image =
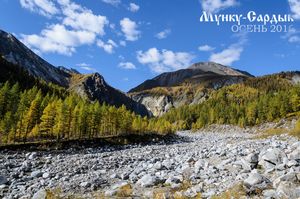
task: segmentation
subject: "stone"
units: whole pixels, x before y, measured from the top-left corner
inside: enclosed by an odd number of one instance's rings
[[[275,167],[275,166],[280,164],[284,162],[285,158],[286,160],[287,158],[286,154],[279,149],[277,148],[272,149],[272,148],[265,151],[261,152],[260,156],[261,156],[259,163],[259,165],[263,166],[266,169],[270,169]]]
[[[244,159],[250,163],[258,164],[256,163],[258,163],[259,155],[258,153],[252,153],[248,155],[246,155],[248,156]]]
[[[156,162],[153,166],[154,169],[158,170],[162,169],[162,164],[160,162]]]
[[[195,173],[199,173],[200,170],[208,167],[208,164],[205,160],[201,159],[197,161],[196,161],[194,165],[194,171]]]
[[[80,187],[87,188],[91,186],[92,185],[88,182],[82,182],[81,184],[80,182]]]
[[[123,188],[127,186],[128,186],[130,190],[131,188],[130,184],[126,181],[120,181],[112,185],[110,189],[106,191],[105,192],[105,196],[110,197],[115,195]]]
[[[144,175],[141,179],[140,178],[137,182],[137,184],[141,186],[142,187],[150,187],[156,185],[158,182],[156,178],[156,177],[153,176],[149,174]]]
[[[277,194],[276,190],[270,189],[266,190],[264,190],[262,194],[265,199],[272,199],[279,198],[278,194]]]
[[[297,166],[300,164],[295,160],[290,160],[289,162],[288,160],[287,166],[290,167]]]
[[[249,174],[248,179],[247,177],[244,181],[245,186],[249,188],[250,189],[262,189],[262,190],[266,188],[267,188],[270,183],[270,180],[269,180],[265,177],[262,175],[258,173],[257,173],[254,172]]]
[[[165,184],[169,185],[173,188],[180,186],[182,181],[183,181],[183,177],[181,176],[170,176],[165,182]]]
[[[130,173],[126,172],[125,172],[121,174],[120,177],[122,180],[126,180],[130,178],[129,177]]]
[[[8,181],[6,177],[4,176],[0,176],[0,185],[3,185],[7,183]]]
[[[42,176],[43,174],[40,170],[36,170],[36,171],[31,172],[31,177],[33,178],[37,178]]]
[[[43,173],[42,177],[45,178],[45,179],[50,177],[50,173],[46,172],[44,173]]]
[[[291,153],[289,154],[289,158],[293,160],[300,160],[300,147],[296,149]]]
[[[32,160],[36,158],[37,157],[37,153],[36,152],[32,152],[28,157],[29,160]]]
[[[47,195],[47,193],[45,189],[41,189],[35,193],[32,198],[33,199],[46,199]]]
[[[291,172],[288,173],[283,175],[277,178],[273,181],[273,185],[274,187],[278,187],[280,183],[284,181],[289,182],[297,183],[298,181],[298,179],[296,173],[292,172]]]
[[[277,188],[276,190],[280,198],[300,198],[300,189],[299,185],[289,182],[281,182]]]

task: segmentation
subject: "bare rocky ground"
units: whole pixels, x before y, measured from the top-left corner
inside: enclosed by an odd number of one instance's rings
[[[195,133],[189,132],[178,132],[174,138],[144,145],[130,145],[118,147],[110,146],[77,150],[71,149],[64,151],[38,151],[34,152],[18,151],[0,151],[0,198],[32,198],[39,199],[51,195],[63,197],[100,198],[128,197],[133,198],[152,198],[160,196],[162,198],[191,198],[195,197],[210,198],[235,186],[240,185],[246,195],[239,197],[250,198],[300,198],[300,140],[285,134],[266,138],[257,139],[257,133],[267,128],[272,128],[278,126],[278,124],[270,124],[259,127],[245,129],[229,126],[213,126],[207,129]],[[287,130],[292,128],[292,124],[279,124]]]

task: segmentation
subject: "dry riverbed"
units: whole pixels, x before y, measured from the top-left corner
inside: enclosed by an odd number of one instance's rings
[[[25,151],[11,151],[3,150],[0,154],[0,198],[46,198],[46,195],[65,197],[69,196],[83,198],[112,198],[116,197],[143,198],[212,198],[221,197],[225,194],[239,194],[239,197],[284,198],[300,198],[300,142],[297,138],[291,137],[286,134],[278,135],[265,138],[257,138],[257,133],[263,129],[242,129],[230,126],[215,126],[205,130],[194,133],[186,131],[177,133],[174,137],[154,143],[144,144],[136,144],[116,147],[109,146],[76,150],[72,148],[62,151],[58,150],[29,152]],[[232,193],[223,193],[230,189]],[[288,130],[291,126],[283,126]]]

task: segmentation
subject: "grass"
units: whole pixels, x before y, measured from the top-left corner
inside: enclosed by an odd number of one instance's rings
[[[120,188],[118,191],[116,195],[117,195],[117,197],[123,198],[130,197],[132,194],[133,193],[132,186],[128,184],[129,185],[126,185]]]
[[[236,185],[224,192],[220,194],[212,196],[211,199],[235,199],[246,198],[247,196],[247,194],[242,184],[238,184]]]
[[[288,133],[290,132],[286,129],[280,128],[270,128],[272,129],[268,129],[266,130],[262,133],[254,137],[254,139],[265,139],[273,136],[277,136],[283,134]]]
[[[290,135],[297,137],[300,139],[300,119],[299,119],[296,124],[294,129],[291,131],[290,130]]]
[[[300,118],[296,123],[294,129],[290,130],[283,128],[273,128],[265,130],[264,132],[254,137],[254,139],[265,139],[274,136],[276,136],[284,134],[288,134],[288,135],[296,137],[300,139]]]

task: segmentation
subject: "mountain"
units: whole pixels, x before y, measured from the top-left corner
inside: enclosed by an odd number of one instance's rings
[[[102,103],[106,102],[105,103],[119,107],[125,104],[126,108],[135,112],[143,116],[148,115],[148,112],[144,105],[138,103],[133,100],[124,93],[110,86],[99,73],[85,75],[79,74],[73,74],[70,80],[70,84],[69,89],[71,92],[75,92],[84,98],[87,98],[93,101],[97,100]]]
[[[202,102],[207,99],[211,90],[215,90],[225,86],[241,82],[248,78],[253,76],[246,72],[238,70],[219,64],[211,62],[202,62],[191,65],[190,67],[173,72],[167,72],[157,76],[152,79],[146,81],[129,91],[130,96],[136,101],[145,105],[150,112],[155,116],[160,116],[170,110],[171,108],[189,104],[197,104]]]
[[[68,87],[68,75],[62,71],[50,64],[46,61],[37,55],[11,34],[0,30],[0,54],[8,61],[17,65],[21,66],[27,70],[30,74],[34,76],[42,79],[48,82],[52,82],[60,85],[64,87]]]
[[[55,67],[37,55],[11,34],[0,30],[0,52],[1,58],[14,65],[12,67],[7,64],[2,59],[0,64],[1,71],[5,71],[0,74],[4,76],[20,71],[18,67],[23,69],[29,73],[32,76],[38,79],[41,79],[49,83],[50,82],[63,87],[70,91],[78,94],[81,96],[93,101],[97,100],[102,103],[104,102],[107,104],[119,107],[125,105],[127,109],[131,110],[143,116],[148,115],[148,111],[144,106],[133,100],[124,93],[108,85],[100,74],[96,73],[87,75],[81,74],[74,69],[69,69],[61,66],[59,67]],[[2,78],[3,82],[6,78]]]

